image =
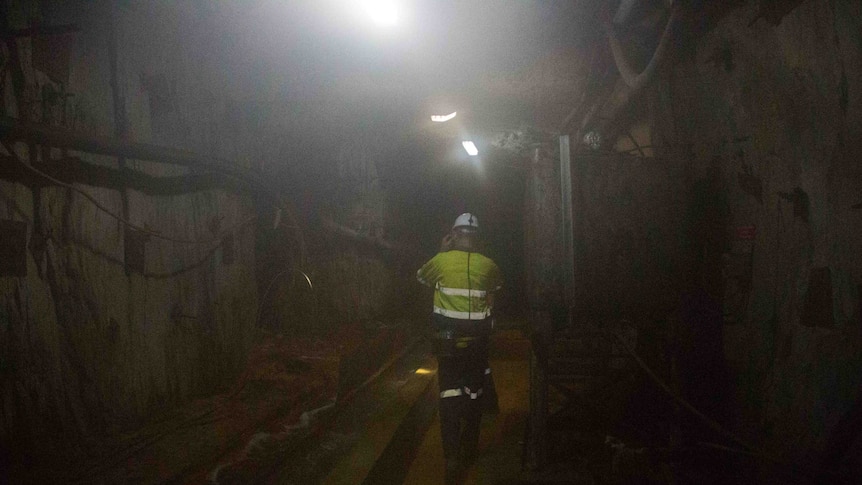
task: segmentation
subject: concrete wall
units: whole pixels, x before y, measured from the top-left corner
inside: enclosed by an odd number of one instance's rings
[[[734,371],[740,432],[759,438],[773,451],[816,462],[839,423],[858,402],[862,376],[860,328],[860,284],[862,280],[862,121],[862,4],[848,0],[802,2],[775,25],[760,1],[733,10],[712,29],[699,36],[692,49],[679,52],[669,75],[655,82],[652,94],[654,140],[661,156],[683,160],[691,167],[685,184],[692,189],[691,209],[699,211],[699,222],[692,222],[692,241],[699,239],[701,277],[716,282],[714,294],[724,301],[724,352]]]
[[[396,295],[401,295],[398,286],[405,283],[403,274],[401,283],[393,264],[397,251],[387,250],[375,245],[344,238],[332,233],[320,234],[320,245],[310,251],[310,262],[319,283],[318,299],[323,305],[320,309],[321,324],[335,325],[350,322],[386,321],[404,314],[404,301],[396,300]],[[360,136],[347,134],[332,157],[335,172],[328,184],[333,194],[318,202],[324,216],[368,239],[392,240],[392,227],[390,193],[382,187],[379,166],[387,155],[385,134],[378,136],[368,133]]]

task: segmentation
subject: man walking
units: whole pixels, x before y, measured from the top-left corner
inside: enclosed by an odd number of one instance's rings
[[[469,464],[475,458],[478,446],[479,430],[482,409],[480,404],[488,361],[488,339],[491,329],[491,314],[494,292],[500,289],[502,281],[501,273],[495,262],[482,254],[478,219],[472,213],[464,213],[457,218],[450,233],[443,239],[440,252],[419,269],[416,279],[434,289],[434,305],[432,319],[436,333],[436,350],[440,399],[439,410],[447,483],[453,483],[461,471],[462,464]]]

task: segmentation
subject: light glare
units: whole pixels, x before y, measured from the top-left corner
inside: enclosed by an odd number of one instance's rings
[[[376,24],[383,26],[394,26],[398,21],[398,13],[394,2],[387,0],[364,0],[363,5],[366,12]]]
[[[478,155],[478,150],[472,141],[462,141],[462,145],[467,152],[469,156],[474,156]]]
[[[445,122],[450,120],[457,116],[457,112],[453,112],[447,115],[432,115],[430,119],[434,122]]]

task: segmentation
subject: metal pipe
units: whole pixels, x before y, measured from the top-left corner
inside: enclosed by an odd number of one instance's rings
[[[2,35],[2,38],[7,40],[25,37],[44,36],[55,36],[75,33],[79,33],[81,30],[77,24],[68,24],[52,26],[36,24],[30,27],[22,29],[10,31]]]
[[[85,152],[135,159],[148,160],[176,165],[204,168],[231,175],[240,179],[253,182],[262,187],[273,189],[266,181],[244,170],[235,168],[233,162],[199,155],[192,152],[154,145],[130,142],[116,139],[95,137],[56,127],[26,122],[3,115],[0,119],[0,139],[18,141],[24,141]]]
[[[583,109],[587,102],[588,91],[590,91],[590,81],[592,77],[597,50],[593,50],[593,53],[589,62],[589,67],[586,77],[585,75],[584,88],[580,99],[578,102],[564,119],[559,130],[561,133],[565,133],[568,127],[574,119],[580,112]]]
[[[679,3],[675,2],[671,8],[671,13],[658,46],[646,68],[640,74],[635,74],[622,52],[622,47],[615,35],[611,26],[608,30],[610,45],[616,65],[623,82],[623,89],[621,97],[611,106],[611,110],[598,122],[593,130],[601,134],[603,139],[610,140],[614,137],[608,136],[608,130],[615,123],[617,118],[629,104],[650,81],[666,56],[673,29],[679,15]],[[598,115],[599,109],[594,109],[585,118],[582,124],[584,133],[593,122],[593,118]],[[603,105],[603,103],[597,103],[596,107]],[[613,96],[615,89],[608,96]]]
[[[617,25],[623,25],[627,23],[632,11],[635,4],[638,0],[622,0],[613,19],[613,23]]]
[[[563,268],[564,297],[566,307],[572,308],[574,300],[574,244],[573,221],[572,162],[570,148],[570,135],[562,135],[559,140],[560,144],[560,170],[561,198],[562,202],[561,211],[564,251]]]
[[[622,46],[612,26],[608,27],[608,35],[610,46],[614,60],[622,78],[629,87],[633,90],[639,90],[649,81],[664,58],[667,50],[672,30],[678,16],[679,8],[675,5],[671,10],[670,16],[665,27],[658,45],[648,64],[641,73],[636,73],[630,64],[623,51]]]
[[[622,1],[613,18],[613,23],[617,25],[624,25],[629,23],[631,15],[635,5],[639,0],[622,0]],[[671,7],[674,4],[673,0],[666,0],[667,7]]]
[[[356,230],[339,224],[328,218],[322,218],[322,224],[324,228],[334,234],[362,243],[370,245],[387,250],[392,250],[396,249],[396,245],[382,238],[363,234]]]
[[[85,152],[192,167],[201,168],[226,175],[258,188],[287,213],[291,223],[291,228],[295,231],[300,254],[301,265],[305,264],[305,244],[298,218],[291,208],[279,195],[278,187],[247,169],[238,168],[236,162],[199,155],[192,152],[154,145],[85,135],[61,128],[25,122],[6,116],[0,116],[0,140],[24,141]]]

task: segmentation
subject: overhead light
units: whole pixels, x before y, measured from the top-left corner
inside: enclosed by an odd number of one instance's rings
[[[462,141],[462,145],[466,151],[470,156],[474,156],[478,155],[478,150],[475,145],[472,141]]]
[[[457,112],[453,112],[447,115],[432,115],[430,119],[434,122],[445,122],[450,120],[457,116]]]
[[[376,24],[383,26],[394,26],[398,21],[398,12],[394,1],[388,0],[366,0],[362,3],[366,12]]]

